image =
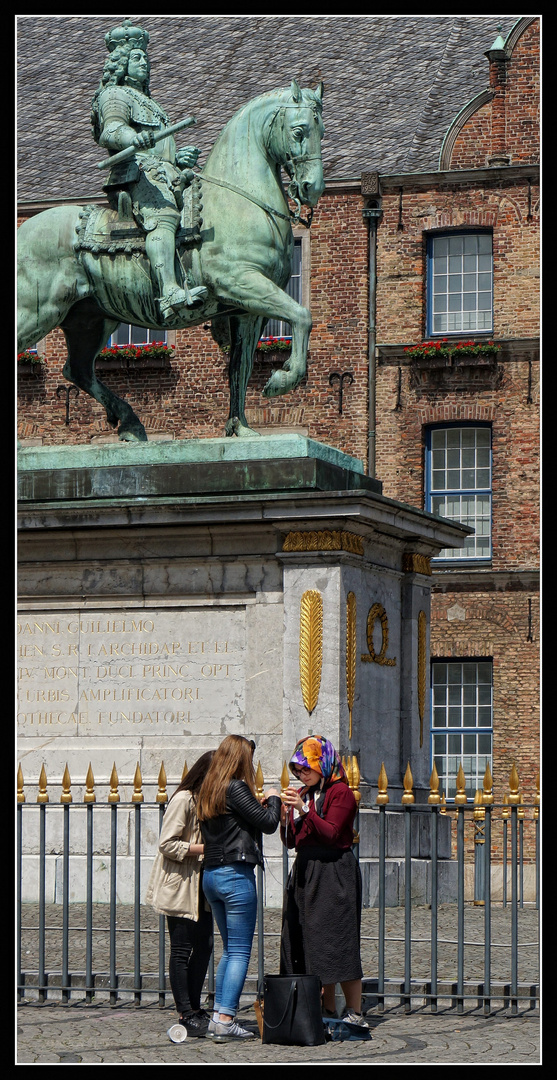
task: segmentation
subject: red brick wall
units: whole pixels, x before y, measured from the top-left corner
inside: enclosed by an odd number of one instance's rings
[[[404,188],[401,212],[399,192],[390,190],[382,197],[383,215],[378,232],[378,278],[377,339],[380,344],[417,343],[426,336],[426,234],[435,230],[483,227],[493,229],[494,307],[494,337],[519,337],[536,336],[539,332],[539,186],[524,179],[506,183],[482,184],[465,183],[457,187],[437,185],[425,190]]]
[[[522,34],[516,43],[509,61],[502,63],[493,62],[490,66],[490,86],[495,92],[495,98],[476,112],[466,123],[455,141],[450,164],[450,169],[482,167],[489,164],[489,159],[494,152],[501,151],[507,154],[511,165],[536,162],[540,161],[539,136],[539,82],[540,26],[537,18]]]

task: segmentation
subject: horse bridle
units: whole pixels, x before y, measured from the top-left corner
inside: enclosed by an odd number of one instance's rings
[[[295,224],[300,224],[309,229],[313,219],[314,208],[310,206],[308,217],[304,219],[301,215],[302,203],[290,190],[295,183],[292,179],[288,187],[288,196],[296,205],[296,211],[290,211],[288,216],[229,182],[204,175],[199,172],[195,172],[196,177],[200,180],[231,190],[259,207],[269,214]],[[280,105],[273,116],[269,128],[269,134],[278,114],[286,108],[311,108],[316,117],[315,110],[309,105]],[[290,177],[294,169],[294,159],[288,154],[283,165]],[[318,155],[308,156],[297,158],[296,163],[303,163],[314,160],[321,160]]]

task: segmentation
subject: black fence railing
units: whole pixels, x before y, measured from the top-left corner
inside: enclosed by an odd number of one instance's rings
[[[486,1013],[501,1003],[515,1013],[521,1007],[534,1008],[539,998],[539,804],[467,804],[449,807],[423,804],[381,805],[366,813],[374,814],[379,853],[373,861],[379,887],[372,906],[362,912],[362,947],[365,1005],[382,1010],[391,998],[401,1002],[407,1011],[427,1004],[433,1012],[444,999],[461,1011],[469,998]],[[40,1002],[108,999],[111,1004],[130,999],[140,1004],[157,1000],[161,1006],[172,1002],[167,971],[168,944],[164,919],[141,902],[164,812],[163,802],[19,802],[17,809],[17,938],[18,1000]],[[258,921],[252,961],[258,971],[247,978],[245,995],[253,997],[264,972],[277,965],[281,911],[265,904],[264,874],[258,870]],[[388,853],[387,833],[393,815],[402,815],[405,843],[399,870],[403,884],[399,906],[387,904]],[[418,870],[413,849],[413,815],[429,828],[428,903],[415,903],[412,877]],[[438,832],[441,815],[452,817],[453,852],[450,860],[438,858]],[[456,899],[449,903],[440,899],[448,860],[456,883]],[[275,857],[273,873],[284,883],[289,869],[289,854]],[[206,979],[209,1001],[214,991],[214,956]]]

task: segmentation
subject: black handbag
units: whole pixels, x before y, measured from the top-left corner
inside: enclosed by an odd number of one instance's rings
[[[261,994],[262,998],[262,1042],[268,1044],[311,1046],[322,1045],[326,1041],[322,1017],[321,1002],[321,982],[317,975],[264,975]]]

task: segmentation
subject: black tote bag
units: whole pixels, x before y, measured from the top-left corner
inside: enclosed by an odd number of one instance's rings
[[[322,1018],[321,1003],[321,981],[317,976],[309,975],[265,975],[263,979],[262,995],[263,1007],[262,1042],[268,1044],[312,1046],[324,1044],[326,1040]]]

